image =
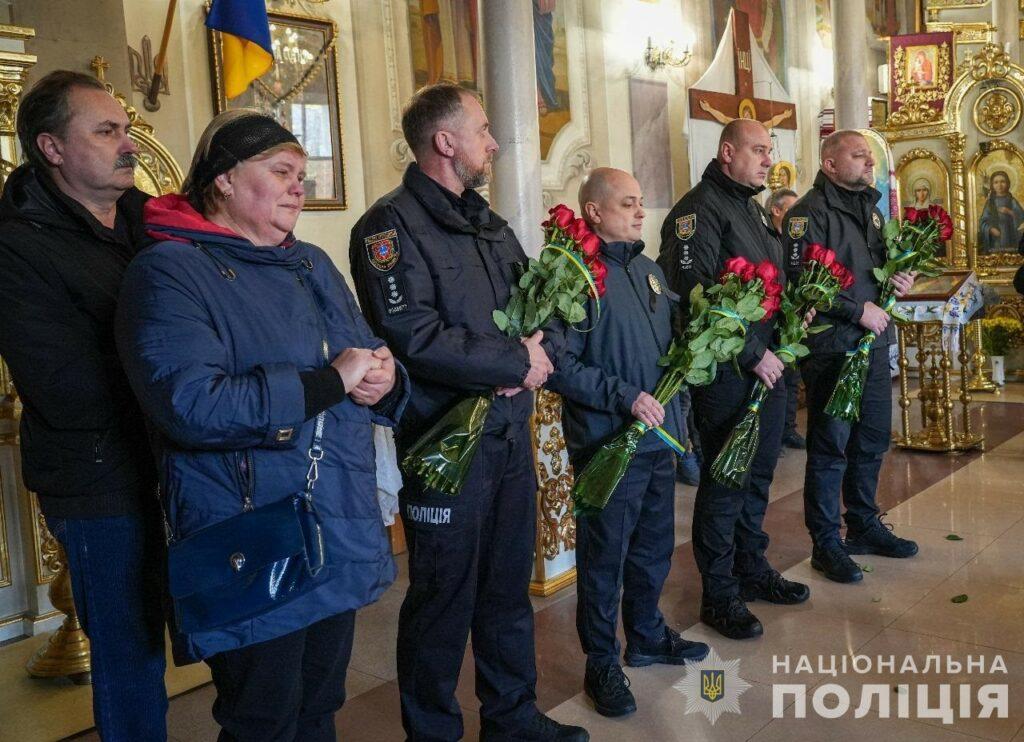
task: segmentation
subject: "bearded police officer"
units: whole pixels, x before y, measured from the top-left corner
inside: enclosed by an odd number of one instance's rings
[[[396,437],[400,460],[411,443],[462,398],[498,391],[462,492],[451,498],[410,478],[399,495],[408,546],[410,585],[399,615],[397,659],[403,723],[409,739],[456,740],[463,736],[463,723],[455,691],[470,630],[476,662],[476,691],[481,703],[482,740],[587,740],[585,729],[557,724],[536,709],[533,613],[528,594],[534,545],[536,484],[528,423],[534,390],[547,380],[557,348],[541,331],[521,341],[504,336],[493,323],[492,311],[504,307],[526,256],[510,227],[474,189],[485,184],[497,145],[478,99],[456,85],[442,84],[422,89],[407,106],[402,119],[403,133],[418,162],[407,167],[401,186],[378,200],[353,228],[350,257],[361,304],[371,324],[409,371],[413,395]]]
[[[601,240],[599,253],[607,269],[600,316],[593,300],[588,314],[593,328],[590,332],[570,332],[556,372],[550,377],[547,387],[563,396],[565,436],[574,470],[581,472],[596,450],[636,418],[651,427],[662,426],[678,440],[684,439],[685,421],[678,396],[664,408],[651,394],[663,372],[657,361],[667,351],[672,339],[672,316],[679,298],[665,288],[663,271],[642,253],[641,226],[645,215],[639,183],[629,173],[611,168],[596,168],[580,188],[579,200],[584,219]],[[674,452],[651,433],[641,440],[636,456],[602,512],[577,516],[577,630],[587,658],[583,688],[601,715],[620,716],[636,711],[636,703],[619,663],[620,647],[616,634],[620,596],[626,641],[625,662],[636,667],[659,663],[679,665],[706,657],[708,645],[687,641],[667,625],[658,605],[674,546]]]
[[[770,349],[775,329],[774,319],[766,319],[748,328],[745,346],[738,359],[740,373],[729,364],[720,365],[716,379],[709,385],[692,389],[695,417],[704,455],[694,511],[693,549],[703,582],[701,620],[727,637],[738,639],[762,635],[763,627],[744,602],[757,599],[783,604],[801,603],[810,596],[806,585],[785,580],[767,561],[765,553],[769,540],[762,527],[776,462],[779,455],[786,400],[783,363]],[[738,119],[726,125],[720,139],[717,157],[708,164],[700,183],[677,203],[664,223],[658,264],[664,269],[672,289],[687,299],[694,285],[714,285],[726,260],[737,255],[756,263],[770,259],[783,282],[782,245],[764,210],[752,199],[763,187],[771,161],[771,141],[768,130],[757,121]],[[739,491],[716,482],[710,472],[711,466],[745,409],[756,378],[770,389],[760,413],[760,439],[747,483]]]
[[[891,557],[910,557],[918,551],[915,542],[897,537],[880,519],[875,495],[882,459],[889,446],[891,423],[891,381],[888,349],[894,335],[888,314],[878,305],[880,288],[871,271],[886,261],[882,214],[876,206],[881,194],[872,187],[874,163],[867,140],[858,131],[844,130],[832,133],[821,145],[821,168],[810,191],[788,211],[783,227],[789,258],[798,260],[807,244],[819,243],[835,251],[839,261],[852,271],[856,283],[839,294],[838,302],[818,320],[831,328],[808,338],[811,353],[800,369],[807,389],[808,418],[807,457],[804,491],[805,521],[813,540],[812,566],[833,581],[852,582],[862,579],[862,571],[848,554],[875,554]],[[870,350],[870,364],[861,404],[859,421],[850,425],[823,412],[847,356],[868,329],[878,335]],[[914,275],[902,273],[892,279],[899,297],[911,289]],[[844,545],[840,538],[840,490],[846,509],[847,538]]]

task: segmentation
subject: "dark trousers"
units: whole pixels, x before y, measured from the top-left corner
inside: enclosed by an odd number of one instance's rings
[[[795,366],[787,366],[784,375],[784,379],[786,387],[786,401],[785,422],[783,432],[783,438],[793,435],[797,433],[796,424],[796,420],[798,408],[798,394],[801,378],[799,369]]]
[[[696,424],[701,436],[703,455],[701,477],[696,496],[692,531],[694,556],[703,581],[703,599],[710,603],[721,603],[739,594],[739,581],[760,577],[772,568],[764,555],[770,540],[762,528],[769,497],[769,491],[780,450],[786,398],[785,384],[781,381],[770,391],[761,407],[759,419],[759,445],[754,457],[746,487],[734,489],[715,481],[710,471],[712,464],[746,409],[755,378],[752,374],[737,375],[730,366],[721,370],[717,379],[709,386],[692,388]]]
[[[887,346],[871,350],[870,364],[862,400],[859,422],[849,424],[825,414],[824,410],[846,357],[843,353],[816,354],[808,357],[801,367],[807,391],[808,416],[807,459],[804,489],[805,522],[815,545],[822,545],[840,538],[840,492],[846,509],[844,517],[849,528],[860,529],[877,517],[879,511],[875,501],[878,479],[883,458],[890,445],[892,404],[891,380]]]
[[[333,718],[345,701],[345,679],[353,642],[355,611],[347,611],[324,619],[305,628],[274,639],[221,653],[207,658],[217,692],[212,714],[222,728],[218,742],[333,742],[337,737]]]
[[[104,742],[160,741],[166,739],[166,714],[168,705],[164,683],[165,661],[162,597],[164,541],[158,518],[134,514],[90,519],[78,518],[47,518],[47,527],[66,552],[76,612],[90,641],[94,722]]]
[[[399,615],[397,666],[404,728],[411,740],[457,740],[463,736],[462,717],[455,692],[468,638],[471,633],[482,727],[489,731],[510,731],[525,725],[536,712],[535,699],[536,672],[533,633],[533,613],[528,594],[535,540],[536,482],[528,423],[512,425],[504,434],[484,434],[462,491],[452,498],[410,481],[399,496],[408,549],[410,585]]]
[[[657,605],[669,570],[674,544],[674,453],[668,449],[637,455],[603,510],[595,515],[578,515],[576,524],[577,608],[577,628],[588,665],[601,666],[619,662],[620,646],[616,633],[620,593],[622,597],[622,615],[627,645],[639,647],[657,645],[664,637],[665,621]],[[574,461],[575,471],[582,471],[585,461]]]

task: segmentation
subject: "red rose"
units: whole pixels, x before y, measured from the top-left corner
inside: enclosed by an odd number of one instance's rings
[[[945,242],[952,238],[953,234],[953,222],[947,211],[939,205],[933,203],[928,210],[928,216],[935,220],[939,225],[939,236],[941,241]]]
[[[765,309],[766,314],[765,314],[764,319],[770,319],[781,306],[781,299],[777,296],[766,296],[764,300],[760,303],[760,306]]]
[[[829,269],[836,260],[836,255],[833,250],[826,248],[822,251],[820,263]]]
[[[564,230],[572,223],[575,218],[574,212],[563,204],[559,204],[548,211],[551,216],[550,223]]]
[[[755,276],[756,270],[754,265],[745,258],[737,256],[729,259],[725,262],[722,276],[729,274],[735,274],[744,282],[750,282]]]
[[[820,243],[810,243],[805,250],[804,260],[808,262],[813,261],[821,263],[821,256],[825,248]]]
[[[607,269],[603,262],[598,259],[594,259],[589,264],[589,268],[597,288],[598,296],[603,296],[605,292],[605,280],[607,273]]]
[[[766,287],[777,281],[779,272],[775,265],[770,260],[765,260],[757,264],[755,271],[756,277],[761,279]]]
[[[929,216],[927,211],[918,209],[913,206],[908,206],[904,208],[904,220],[912,224],[916,224]]]
[[[850,288],[855,282],[854,275],[849,270],[845,269],[843,275],[840,281],[840,285],[843,290]]]
[[[594,233],[587,233],[579,242],[580,247],[586,259],[592,258],[598,254],[600,245],[600,239]]]
[[[578,243],[582,241],[583,237],[590,233],[588,226],[582,218],[577,218],[573,220],[564,228],[569,237]]]

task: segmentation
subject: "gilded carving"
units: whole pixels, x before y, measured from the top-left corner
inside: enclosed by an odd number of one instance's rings
[[[1022,105],[1020,98],[1015,92],[1008,88],[1000,86],[983,92],[976,100],[973,108],[972,115],[975,126],[985,135],[995,137],[1002,136],[1015,129],[1021,118]]]
[[[1009,74],[1012,63],[1010,56],[997,44],[986,44],[979,52],[967,56],[957,71],[961,74],[967,72],[976,81],[1005,77]]]
[[[555,558],[561,552],[575,549],[575,520],[573,516],[571,498],[573,483],[573,475],[561,429],[561,400],[556,394],[542,390],[537,394],[533,424],[533,441],[536,455],[538,482],[538,546],[539,556],[549,559]]]
[[[944,100],[947,92],[945,86],[950,78],[950,57],[948,44],[944,42],[938,46],[936,80],[944,81],[942,86],[921,89],[911,80],[906,77],[906,48],[899,45],[893,52],[893,77],[895,93],[892,99],[900,101],[900,107],[889,114],[887,126],[903,126],[924,124],[939,121],[942,117],[942,108],[933,106],[934,102]]]

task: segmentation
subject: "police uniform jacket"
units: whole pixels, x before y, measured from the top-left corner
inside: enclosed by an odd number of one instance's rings
[[[734,181],[723,172],[716,158],[705,169],[701,182],[681,199],[671,210],[662,227],[660,252],[657,262],[667,276],[671,289],[681,295],[684,306],[688,306],[688,295],[697,284],[708,286],[716,283],[726,260],[739,256],[756,263],[769,259],[780,270],[779,281],[785,283],[781,242],[766,212],[752,198],[764,188],[752,188]],[[749,371],[755,367],[772,343],[775,325],[774,318],[753,325],[738,359],[740,367]]]
[[[835,251],[838,261],[852,271],[856,282],[848,289],[840,292],[837,301],[830,310],[818,313],[814,323],[831,325],[830,329],[807,337],[807,344],[813,353],[845,352],[854,349],[866,330],[859,325],[866,302],[879,303],[880,288],[872,273],[873,268],[882,266],[886,259],[886,249],[882,235],[883,217],[876,205],[881,194],[873,188],[868,187],[861,191],[851,191],[836,185],[819,171],[811,190],[790,208],[783,223],[783,234],[790,262],[799,261],[809,243],[817,243]],[[894,330],[891,322],[886,331],[875,340],[872,347],[884,347],[894,342]]]
[[[588,456],[633,421],[632,404],[642,391],[652,392],[664,371],[657,362],[671,344],[673,311],[678,307],[678,296],[667,289],[663,272],[653,261],[642,254],[643,243],[618,242],[607,244],[602,242],[601,254],[607,269],[604,295],[600,300],[600,315],[592,298],[582,328],[593,327],[589,332],[569,330],[556,372],[550,376],[546,386],[563,397],[563,423],[568,449],[573,456]],[[665,429],[678,439],[684,438],[684,424],[678,395],[666,408]],[[656,450],[666,445],[650,433],[641,440],[638,451]]]
[[[410,444],[440,416],[464,397],[488,393],[499,387],[520,387],[529,371],[528,352],[518,338],[509,338],[496,328],[491,312],[506,307],[512,282],[518,280],[527,259],[511,228],[473,189],[458,196],[447,191],[413,163],[407,168],[400,186],[377,201],[356,224],[351,232],[350,259],[358,296],[366,318],[410,372],[413,393],[395,437],[400,447]],[[484,427],[492,433],[529,419],[533,395],[522,393],[510,398],[496,397]],[[552,360],[557,346],[556,333],[546,330],[545,349]]]

